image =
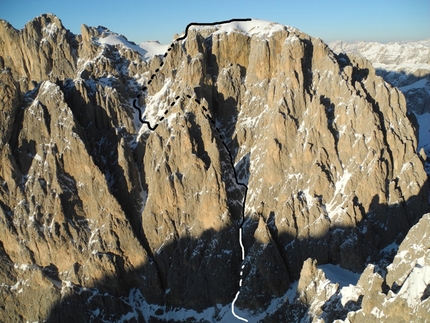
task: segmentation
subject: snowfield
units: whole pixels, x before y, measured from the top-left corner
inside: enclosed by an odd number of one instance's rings
[[[221,24],[213,26],[202,26],[194,25],[189,28],[192,30],[200,30],[210,28],[216,28],[215,34],[227,33],[227,34],[238,31],[246,35],[251,36],[270,37],[274,33],[283,30],[296,30],[295,28],[277,23],[269,21],[257,19],[252,19],[249,21],[236,21],[228,23]]]
[[[168,45],[163,45],[156,41],[149,41],[140,43],[140,45],[137,45],[127,40],[127,38],[121,35],[108,31],[103,31],[102,35],[103,36],[93,40],[95,43],[110,45],[114,46],[119,45],[129,49],[137,52],[141,55],[144,60],[149,60],[157,55],[163,55],[167,51]]]

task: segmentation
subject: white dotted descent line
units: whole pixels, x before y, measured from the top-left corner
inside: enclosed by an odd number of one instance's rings
[[[240,316],[235,313],[235,307],[234,305],[240,293],[240,289],[242,285],[243,270],[245,266],[243,263],[240,271],[239,290],[236,294],[236,295],[232,303],[232,306],[231,310],[233,315],[240,320],[247,322],[248,322],[248,320]],[[242,262],[244,261],[245,257],[245,250],[243,244],[242,231],[242,227],[240,227],[239,230],[239,242],[241,247],[242,257]]]

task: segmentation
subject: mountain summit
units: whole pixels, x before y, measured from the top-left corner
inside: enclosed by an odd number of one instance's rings
[[[93,322],[238,322],[233,312],[250,322],[377,322],[390,320],[423,321],[429,318],[429,246],[428,181],[423,164],[425,153],[417,153],[416,129],[407,116],[405,96],[377,75],[373,66],[363,58],[333,53],[325,43],[290,27],[258,20],[208,26],[192,26],[184,39],[179,38],[166,48],[138,46],[103,27],[82,26],[82,35],[71,34],[54,15],[41,15],[19,30],[0,20],[0,128],[0,247],[1,317],[6,321]]]

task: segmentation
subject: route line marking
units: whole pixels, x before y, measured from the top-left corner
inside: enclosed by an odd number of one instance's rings
[[[244,187],[244,196],[242,204],[242,220],[239,226],[239,242],[241,249],[241,258],[242,264],[239,279],[239,289],[232,302],[231,313],[238,319],[247,322],[249,321],[235,313],[235,305],[234,305],[238,298],[242,284],[243,278],[243,270],[245,266],[243,263],[245,259],[245,251],[243,243],[242,228],[245,221],[245,207],[248,188],[246,184],[239,182],[236,170],[234,166],[233,156],[230,150],[224,140],[224,137],[221,133],[220,129],[215,125],[215,121],[209,113],[208,108],[201,104],[201,101],[196,98],[194,101],[201,106],[203,115],[212,124],[228,153],[230,161],[234,174],[236,185]],[[164,53],[163,58],[167,57],[169,52],[173,49],[174,44],[185,39],[188,35],[188,31],[191,26],[197,26],[201,25],[206,26],[217,25],[234,22],[251,21],[251,18],[246,18],[244,19],[233,19],[210,23],[199,23],[193,22],[187,25],[183,36],[175,39],[170,45],[166,52]],[[151,131],[155,131],[160,122],[164,120],[169,111],[167,108],[164,112],[164,116],[158,117],[158,122],[153,126],[151,126],[150,122],[143,119],[142,111],[138,105],[137,107],[137,100],[142,94],[138,94],[136,99],[133,100],[133,106],[138,112],[140,121],[144,124],[146,124]],[[185,98],[191,99],[192,97],[188,94],[184,96],[176,96],[174,100],[170,103],[170,107],[173,107],[179,100],[184,102]],[[152,82],[152,81],[160,71],[164,64],[163,60],[159,66],[151,76],[147,83],[149,86]],[[146,91],[148,87],[144,86],[142,88],[142,92]]]

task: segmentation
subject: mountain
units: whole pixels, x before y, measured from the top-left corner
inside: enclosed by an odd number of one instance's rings
[[[70,33],[56,16],[48,14],[33,19],[20,31],[0,20],[0,111],[0,233],[0,310],[3,321],[92,322],[289,322],[360,322],[397,320],[424,321],[429,318],[429,271],[428,251],[429,192],[424,150],[417,151],[417,130],[402,93],[378,76],[374,67],[363,57],[335,53],[324,43],[291,27],[260,20],[238,20],[207,26],[189,25],[184,33],[165,48],[155,42],[137,45],[104,27],[81,26],[81,36]]]
[[[337,41],[329,44],[330,48],[337,53],[347,53],[361,56],[370,61],[375,68],[376,74],[383,77],[385,81],[400,89],[405,96],[407,103],[407,109],[415,114],[420,127],[419,136],[419,149],[423,147],[428,157],[430,154],[430,39],[412,42],[397,42],[384,44],[375,42],[356,42],[350,43],[341,41]],[[428,159],[426,165],[427,174],[430,174],[430,159]]]

